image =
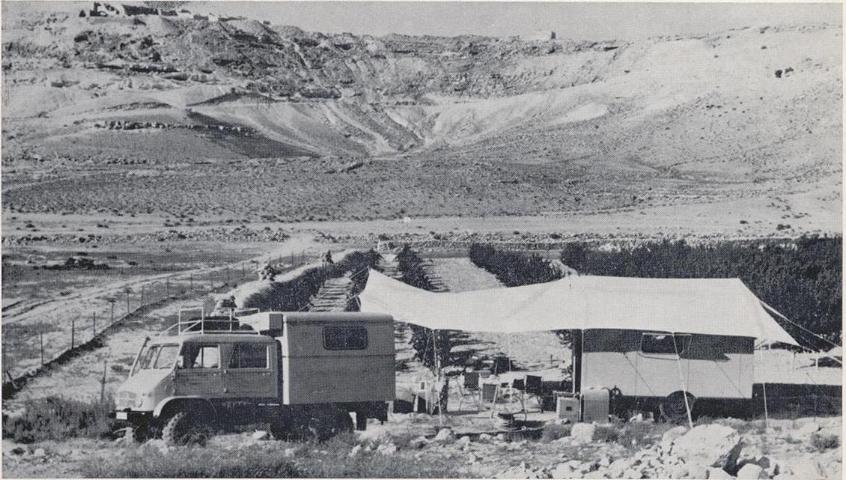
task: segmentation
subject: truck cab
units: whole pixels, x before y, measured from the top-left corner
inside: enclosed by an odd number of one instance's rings
[[[270,312],[226,318],[200,316],[199,320],[184,321],[181,314],[175,332],[146,340],[138,354],[127,379],[116,393],[116,419],[126,424],[136,437],[161,434],[164,439],[176,444],[189,433],[208,435],[214,430],[241,423],[269,422],[274,435],[281,436],[303,429],[316,430],[331,424],[335,430],[352,429],[350,412],[355,413],[357,428],[365,428],[367,418],[387,419],[387,402],[392,401],[395,393],[394,370],[393,320],[390,316],[358,313],[334,313]]]

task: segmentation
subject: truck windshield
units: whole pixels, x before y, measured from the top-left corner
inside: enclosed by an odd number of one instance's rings
[[[175,362],[179,349],[179,345],[153,345],[145,349],[142,353],[140,357],[137,369],[141,370],[146,369],[163,369],[172,368]]]
[[[160,369],[169,369],[173,367],[179,352],[179,345],[163,345],[161,347],[153,368]]]

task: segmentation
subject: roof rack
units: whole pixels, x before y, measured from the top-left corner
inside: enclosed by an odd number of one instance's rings
[[[230,309],[227,317],[213,316],[215,317],[206,317],[203,306],[186,306],[179,308],[177,323],[162,331],[160,335],[166,334],[175,328],[177,329],[177,335],[215,333],[250,334],[257,334],[258,336],[259,332],[252,330],[243,330],[239,329],[240,323],[237,318],[233,315],[235,309]],[[199,312],[199,318],[195,315],[190,316],[186,314],[188,312]]]

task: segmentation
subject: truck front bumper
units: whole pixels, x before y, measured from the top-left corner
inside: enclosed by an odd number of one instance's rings
[[[149,424],[152,418],[152,412],[146,411],[135,411],[128,409],[121,410],[114,411],[114,416],[116,423],[120,426],[131,426],[135,427]]]

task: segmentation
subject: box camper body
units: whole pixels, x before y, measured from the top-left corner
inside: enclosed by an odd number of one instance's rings
[[[116,393],[116,417],[139,436],[160,434],[169,442],[177,443],[184,437],[230,424],[269,422],[274,435],[286,436],[307,430],[320,436],[352,428],[350,413],[355,413],[356,427],[364,429],[367,418],[387,419],[387,406],[395,394],[393,319],[388,315],[357,313],[268,312],[233,318],[204,317],[178,322],[176,335],[163,335],[146,341],[136,359],[129,377]]]

